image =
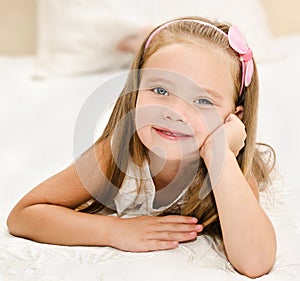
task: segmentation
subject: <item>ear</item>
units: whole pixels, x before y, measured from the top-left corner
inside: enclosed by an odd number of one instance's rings
[[[243,117],[244,107],[243,106],[237,106],[234,113],[241,121]]]

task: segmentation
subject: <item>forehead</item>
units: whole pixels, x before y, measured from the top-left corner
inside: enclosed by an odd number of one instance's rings
[[[231,57],[218,47],[214,48],[209,44],[205,44],[197,46],[185,43],[174,43],[160,48],[148,58],[143,67],[144,70],[151,69],[156,69],[162,71],[156,76],[161,77],[165,76],[167,74],[160,76],[163,71],[169,71],[170,73],[167,78],[182,82],[187,81],[191,84],[212,93],[216,93],[226,98],[233,98],[234,92],[233,63]],[[148,80],[152,73],[150,72],[142,78],[142,80],[147,76]],[[153,75],[156,72],[152,71]],[[185,79],[178,77],[184,77]]]

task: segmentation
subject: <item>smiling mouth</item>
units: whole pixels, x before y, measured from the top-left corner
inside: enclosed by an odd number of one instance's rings
[[[169,130],[165,128],[159,128],[153,127],[154,130],[161,136],[168,139],[172,140],[185,139],[190,138],[193,136],[191,135],[182,133]]]

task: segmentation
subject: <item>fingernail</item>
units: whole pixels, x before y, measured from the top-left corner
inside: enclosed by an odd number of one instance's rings
[[[202,231],[203,230],[203,226],[201,225],[196,225],[195,230],[198,231]]]

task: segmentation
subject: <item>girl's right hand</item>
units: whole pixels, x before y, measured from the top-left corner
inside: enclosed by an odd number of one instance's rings
[[[197,224],[197,219],[193,217],[182,216],[178,215],[172,215],[161,217],[147,216],[142,216],[130,218],[119,218],[114,228],[110,234],[110,246],[126,251],[135,252],[146,252],[150,251],[172,249],[177,247],[179,242],[187,241],[195,239],[197,237],[197,233],[202,231],[203,229],[202,225]]]

